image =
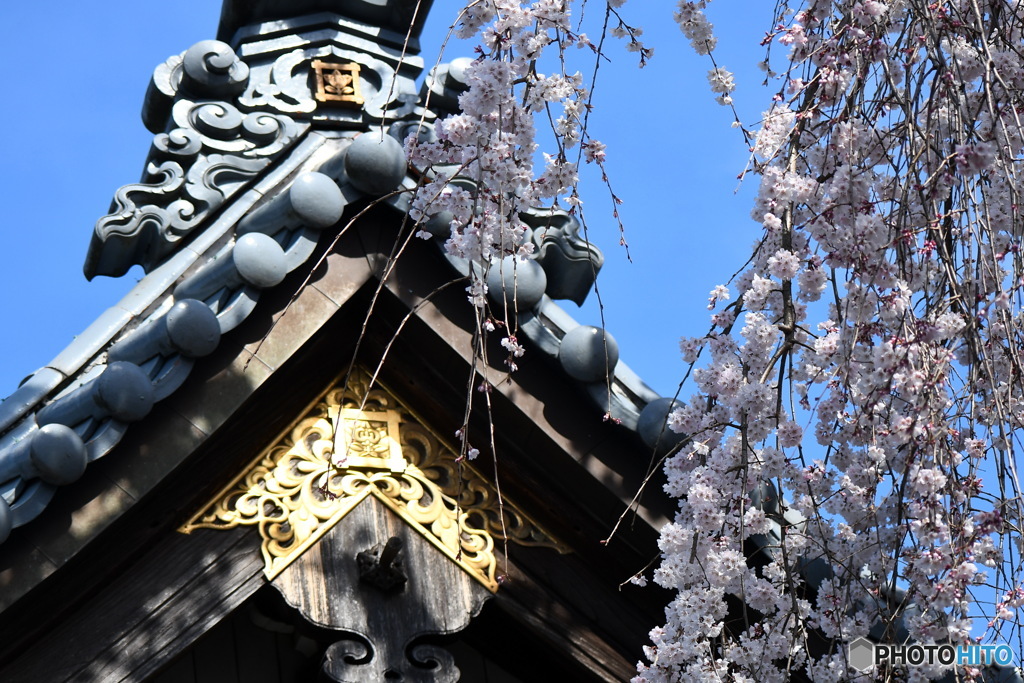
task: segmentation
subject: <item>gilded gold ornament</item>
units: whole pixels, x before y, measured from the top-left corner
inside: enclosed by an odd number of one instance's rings
[[[351,375],[346,385],[335,385],[198,514],[179,529],[186,534],[197,528],[225,529],[241,525],[256,525],[261,536],[266,577],[272,579],[368,496],[375,496],[491,591],[497,591],[495,537],[524,545],[552,547],[562,553],[567,550],[506,500],[500,501],[492,485],[424,426],[385,389],[369,386],[369,377],[362,371]]]

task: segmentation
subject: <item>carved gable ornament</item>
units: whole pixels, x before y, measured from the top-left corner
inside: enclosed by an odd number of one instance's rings
[[[521,545],[546,546],[564,553],[568,551],[506,499],[501,502],[493,486],[427,428],[383,387],[369,388],[369,377],[362,371],[351,375],[347,384],[335,384],[241,474],[215,496],[212,502],[179,529],[186,534],[197,528],[227,529],[242,525],[256,526],[261,536],[266,578],[272,580],[367,498],[375,498],[492,593],[498,588],[494,547],[504,539]]]

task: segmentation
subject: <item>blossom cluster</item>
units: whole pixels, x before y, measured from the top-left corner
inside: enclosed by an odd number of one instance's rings
[[[528,255],[533,246],[519,214],[545,200],[564,198],[571,206],[579,171],[570,151],[582,145],[584,106],[589,96],[579,72],[568,73],[562,53],[569,44],[589,45],[585,36],[574,34],[570,26],[570,0],[538,0],[532,3],[486,0],[472,3],[462,11],[458,34],[463,37],[477,36],[482,42],[479,56],[464,70],[465,90],[458,98],[460,112],[436,123],[436,140],[424,140],[411,136],[406,143],[407,156],[429,179],[415,195],[410,216],[417,221],[440,220],[451,230],[445,246],[448,253],[480,265],[471,274],[470,298],[477,306],[484,306],[483,280],[491,263],[509,254]],[[538,175],[533,167],[539,144],[533,118],[540,113],[553,120],[554,150],[543,155],[546,164]],[[603,162],[605,151],[600,141],[587,139],[581,149],[587,161]],[[561,64],[559,73],[541,74],[537,64]],[[543,53],[553,46],[560,58],[550,61]]]
[[[1024,346],[1021,176],[1024,153],[1024,9],[1007,0],[779,0],[765,42],[783,46],[764,61],[776,88],[749,148],[760,188],[751,213],[758,235],[745,270],[710,293],[711,327],[706,335],[680,341],[684,361],[692,366],[692,394],[669,418],[669,428],[687,436],[665,460],[666,492],[679,501],[675,517],[661,532],[661,562],[652,579],[675,592],[634,679],[639,683],[712,680],[784,681],[796,671],[812,680],[856,680],[843,644],[862,636],[893,638],[901,632],[924,644],[1019,634],[1016,612],[1024,602],[1021,557],[1022,500],[1014,460],[1024,428]],[[572,0],[478,0],[462,11],[459,34],[480,38],[480,56],[466,69],[459,113],[437,123],[435,140],[408,139],[407,154],[425,178],[413,201],[412,218],[445,225],[448,253],[475,262],[467,292],[488,325],[486,271],[496,259],[529,251],[528,231],[518,215],[539,200],[564,201],[575,210],[578,159],[603,165],[606,148],[585,130],[588,94],[583,77],[565,67],[566,46],[599,48],[570,24]],[[711,55],[717,46],[706,0],[679,0],[675,20],[698,55]],[[618,13],[625,0],[605,0],[605,27],[646,60],[651,51]],[[713,61],[708,83],[723,105],[733,102],[734,76]],[[539,173],[532,167],[538,151],[535,117],[553,122],[553,141]],[[510,369],[524,352],[509,322],[500,321]],[[886,672],[893,679],[924,680],[948,673],[938,666]],[[966,667],[957,674],[975,679],[981,672]]]
[[[964,643],[979,637],[1012,638],[1024,583],[1021,550],[1022,499],[1014,465],[1024,422],[1024,372],[1018,352],[1024,342],[1021,189],[1024,94],[1024,14],[1016,3],[956,0],[940,3],[863,0],[782,2],[770,37],[789,49],[778,89],[751,148],[760,188],[751,215],[761,231],[746,271],[708,297],[712,328],[705,336],[680,341],[696,391],[669,418],[669,428],[688,436],[665,463],[666,492],[680,500],[675,520],[661,531],[661,564],[652,578],[675,593],[663,626],[655,628],[636,681],[787,680],[797,670],[812,680],[855,680],[843,642],[906,630],[915,641]],[[677,18],[699,54],[716,46],[701,3],[681,2]],[[889,672],[900,680],[929,680],[950,673],[939,665]],[[714,91],[728,96],[732,77],[716,66],[708,75]],[[981,671],[962,666],[959,675],[976,679]],[[811,650],[812,640],[833,645]]]
[[[568,67],[570,51],[591,60],[589,70],[593,73],[599,60],[608,58],[601,51],[607,35],[627,39],[626,50],[639,54],[641,67],[654,53],[639,40],[643,30],[626,22],[619,13],[626,0],[605,0],[601,36],[596,45],[571,21],[573,0],[474,0],[463,7],[454,30],[458,37],[479,40],[474,60],[458,60],[433,72],[431,88],[445,88],[443,108],[458,94],[458,112],[434,122],[423,120],[416,133],[405,140],[405,155],[421,180],[411,201],[409,216],[416,223],[415,235],[425,239],[443,237],[448,255],[468,262],[466,294],[476,313],[472,370],[467,386],[465,422],[457,435],[463,455],[472,460],[479,451],[469,445],[469,417],[476,393],[489,402],[489,382],[477,383],[478,368],[489,363],[487,337],[501,328],[500,346],[507,354],[504,365],[512,373],[527,350],[517,338],[517,268],[533,251],[534,239],[520,215],[540,205],[562,203],[574,213],[582,202],[576,190],[579,160],[604,168],[607,148],[585,130],[591,99],[582,74]],[[542,151],[535,120],[550,122],[548,143]],[[544,161],[539,173],[533,164],[542,157]],[[512,273],[501,271],[511,263]]]

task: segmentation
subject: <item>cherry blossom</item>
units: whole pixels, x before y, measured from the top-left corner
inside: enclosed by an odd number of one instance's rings
[[[665,491],[678,501],[675,518],[661,530],[660,563],[649,577],[674,593],[663,624],[652,629],[635,681],[787,680],[794,671],[814,681],[856,680],[844,644],[860,636],[894,638],[897,629],[924,643],[1020,639],[1015,613],[1024,602],[1021,529],[1024,513],[1015,461],[1024,422],[1024,345],[1021,176],[1024,153],[1024,8],[1006,0],[779,0],[766,24],[764,68],[772,91],[756,124],[736,123],[751,145],[749,175],[759,185],[748,228],[757,241],[737,277],[712,289],[706,304],[711,316],[707,335],[680,340],[689,397],[669,416],[668,427],[686,437],[664,459]],[[474,263],[466,293],[478,310],[481,334],[501,328],[510,371],[525,352],[508,320],[487,311],[486,273],[492,262],[530,249],[519,213],[543,200],[578,209],[578,160],[605,165],[607,149],[587,130],[590,76],[567,66],[567,46],[606,50],[604,39],[576,34],[573,11],[583,2],[478,0],[462,11],[458,34],[479,39],[480,55],[468,68],[459,113],[436,123],[434,141],[409,138],[405,150],[424,178],[409,213],[416,221],[441,220],[450,228],[446,251]],[[679,1],[674,18],[695,51],[709,61],[710,94],[726,105],[739,95],[733,74],[718,63],[708,0]],[[622,0],[605,0],[602,30],[646,61],[653,56]],[[948,673],[941,666],[887,672],[897,679],[928,680]],[[534,120],[551,124],[551,143],[540,149]]]

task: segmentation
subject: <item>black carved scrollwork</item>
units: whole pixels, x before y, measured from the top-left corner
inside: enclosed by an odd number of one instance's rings
[[[546,293],[553,299],[567,299],[582,305],[603,264],[604,257],[598,248],[579,235],[580,223],[575,217],[564,211],[538,208],[521,215],[522,220],[534,229],[534,241],[537,248],[536,260],[543,268],[547,277]]]
[[[217,140],[229,141],[239,137],[243,119],[241,112],[236,108],[224,102],[200,102],[188,108],[187,125],[204,135]]]
[[[295,123],[287,116],[264,112],[244,113],[231,103],[220,101],[194,101],[182,99],[175,103],[171,118],[181,131],[194,131],[200,135],[204,147],[211,151],[236,152],[249,157],[267,157],[277,152],[294,137],[297,130]]]
[[[155,136],[145,182],[125,186],[117,191],[109,214],[96,223],[84,271],[90,279],[96,275],[121,276],[135,263],[149,271],[172,253],[194,228],[269,164],[272,158],[294,140],[298,132],[296,124],[288,116],[259,112],[246,114],[229,102],[179,99],[172,108],[171,121],[176,126]]]
[[[102,254],[91,246],[85,265],[87,278],[97,274],[122,275],[137,259],[137,253],[142,257],[148,250],[148,245],[157,243],[166,232],[171,221],[165,207],[177,197],[186,177],[181,165],[175,162],[168,161],[158,165],[150,163],[147,168],[147,177],[152,181],[123,186],[116,193],[111,205],[110,213],[97,223],[93,245],[96,241],[96,235],[102,230],[104,250]],[[112,264],[123,264],[123,268],[111,267]]]
[[[200,152],[202,148],[202,138],[196,131],[182,128],[175,128],[169,132],[156,135],[153,141],[153,156],[157,158],[168,158],[190,163]]]
[[[300,129],[288,115],[240,110],[237,99],[249,83],[249,68],[223,41],[201,41],[179,56],[172,57],[156,68],[144,105],[143,120],[155,135],[143,182],[123,186],[115,194],[110,213],[97,221],[84,268],[87,277],[123,275],[133,265],[138,264],[148,271],[160,264],[191,236],[194,228],[251,180],[297,137]]]
[[[425,679],[442,683],[454,683],[459,680],[460,672],[455,663],[454,658],[450,653],[439,646],[428,644],[419,644],[410,648],[409,660],[415,665],[426,675],[433,677]]]
[[[355,63],[359,65],[361,91],[365,99],[362,108],[345,112],[344,116],[356,121],[393,121],[417,113],[417,101],[412,82],[398,75],[391,64],[368,54],[335,47],[318,46],[300,49],[278,56],[273,63],[254,66],[246,92],[238,98],[241,106],[248,109],[265,108],[296,115],[318,112],[318,104],[310,90],[309,79],[310,64],[316,59],[335,60],[341,63]],[[335,110],[334,115],[342,116]]]
[[[220,41],[207,40],[194,44],[183,56],[183,71],[182,86],[191,93],[207,97],[221,97],[237,95],[245,88],[249,77],[249,68],[245,63],[239,60],[230,46]]]
[[[145,125],[152,133],[159,134],[165,129],[173,102],[179,97],[226,100],[235,98],[247,85],[249,78],[249,67],[239,59],[230,46],[220,41],[208,40],[197,43],[184,53],[170,57],[155,69],[145,97],[142,116]]]
[[[387,660],[371,646],[352,636],[331,644],[326,650],[321,669],[327,679],[341,683],[378,683],[392,680],[407,683],[456,683],[460,677],[460,672],[451,654],[439,646],[422,643],[407,648],[407,653],[396,650],[393,658]]]
[[[243,130],[243,137],[262,146],[267,146],[274,142],[290,122],[286,117],[265,113],[254,113],[245,117],[242,122]]]

